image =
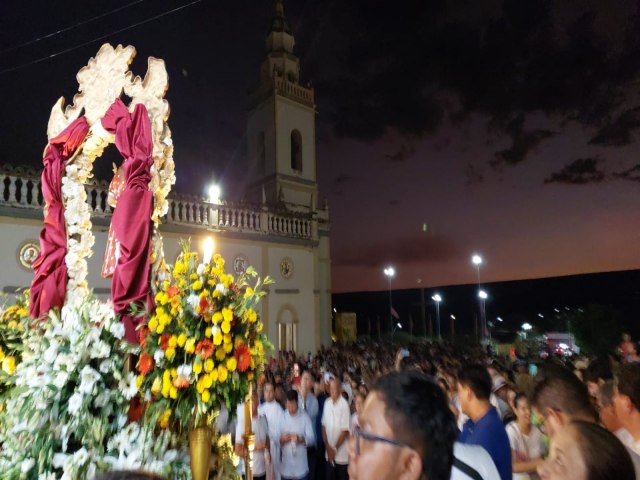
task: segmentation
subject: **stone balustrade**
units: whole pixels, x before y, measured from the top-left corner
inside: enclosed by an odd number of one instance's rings
[[[252,205],[225,203],[213,204],[199,199],[176,195],[169,197],[168,211],[162,222],[164,224],[180,226],[259,235],[270,235],[305,240],[317,240],[317,229],[313,225],[318,222],[311,213],[302,213],[270,210],[267,205]],[[42,210],[44,204],[39,173],[34,170],[17,168],[5,168],[0,174],[0,207],[5,215],[21,216],[20,211],[33,211]],[[108,181],[96,181],[86,186],[87,200],[91,208],[93,217],[106,218],[111,216],[113,210],[107,203]]]

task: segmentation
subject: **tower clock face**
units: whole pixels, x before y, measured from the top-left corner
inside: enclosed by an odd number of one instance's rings
[[[294,266],[293,261],[288,257],[286,257],[281,260],[280,267],[280,272],[282,276],[286,279],[290,278],[292,275],[294,270]]]
[[[247,263],[247,259],[242,255],[237,255],[234,260],[233,265],[234,271],[238,276],[246,271]]]

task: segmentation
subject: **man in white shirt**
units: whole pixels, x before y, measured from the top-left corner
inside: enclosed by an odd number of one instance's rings
[[[500,478],[499,474],[489,454],[481,447],[477,445],[463,444],[455,441],[453,449],[454,457],[450,480],[491,480]]]
[[[333,379],[330,384],[330,398],[325,401],[322,419],[322,432],[323,438],[326,448],[326,457],[327,461],[326,480],[347,480],[348,455],[347,446],[347,442],[349,438],[349,430],[350,410],[347,401],[341,396],[341,383],[339,379]]]
[[[318,400],[316,398],[313,392],[314,382],[311,372],[309,370],[305,370],[302,374],[300,382],[298,402],[298,408],[302,410],[308,414],[314,428],[314,435],[318,438],[318,433],[316,430],[316,424],[319,408]],[[316,457],[317,453],[316,445],[308,447],[307,452],[310,474],[310,480],[315,480],[315,474],[317,459]]]
[[[253,480],[266,480],[267,461],[269,458],[269,439],[267,423],[265,417],[258,415],[258,398],[257,391],[253,389],[252,402],[252,431],[255,436],[255,440],[253,458]],[[244,419],[244,402],[238,406],[241,407],[237,410],[242,413],[238,415],[238,422],[236,427],[235,440],[235,446],[236,454],[242,458],[244,454],[244,439],[243,437],[245,424]],[[241,473],[244,473],[244,462],[241,461]]]
[[[309,470],[307,456],[307,446],[315,445],[315,438],[312,425],[309,416],[298,408],[298,393],[294,390],[290,390],[287,394],[287,410],[283,416],[279,430],[279,436],[282,455],[281,470],[281,476],[282,480],[307,480],[309,475]]]
[[[616,414],[622,426],[627,430],[631,437],[627,446],[637,454],[640,454],[640,363],[623,363],[619,369],[615,376],[614,393],[613,401]]]
[[[279,430],[284,411],[280,405],[275,399],[275,392],[273,384],[267,382],[264,386],[264,397],[265,401],[259,407],[259,414],[264,416],[267,421],[268,430],[270,439],[274,439],[270,442],[271,452],[271,459],[273,470],[274,480],[280,480],[280,455],[279,434]]]

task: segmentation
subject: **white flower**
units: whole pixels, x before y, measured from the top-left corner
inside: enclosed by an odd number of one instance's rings
[[[96,408],[102,408],[108,403],[110,395],[110,391],[108,390],[104,390],[94,399],[94,404]]]
[[[53,457],[52,463],[54,468],[61,469],[64,465],[66,461],[69,456],[68,454],[60,453],[55,453]]]
[[[154,352],[154,359],[156,363],[159,363],[164,357],[164,351],[163,351],[160,349],[159,349]]]
[[[202,263],[200,263],[197,268],[197,275],[201,276],[202,275],[203,275],[205,269],[205,265]]]
[[[136,377],[135,373],[130,372],[128,376],[128,384],[123,383],[125,382],[120,382],[120,388],[122,389],[124,398],[130,400],[137,394],[138,390],[136,382]]]
[[[222,283],[218,283],[216,286],[216,290],[220,292],[222,295],[226,295],[227,294],[227,290]]]
[[[57,341],[53,340],[50,345],[45,352],[42,358],[45,362],[49,364],[53,364],[58,354],[59,345]]]
[[[200,302],[199,296],[194,294],[192,294],[187,297],[187,302],[193,311],[195,313],[198,306]]]
[[[111,348],[108,344],[101,340],[99,340],[93,347],[91,354],[91,358],[108,358],[111,352]]]
[[[108,373],[109,372],[111,368],[112,362],[111,360],[105,360],[100,363],[99,368],[100,372],[104,373]]]
[[[81,466],[85,464],[89,459],[89,455],[87,451],[83,446],[82,448],[77,451],[73,454],[73,461],[76,465]]]
[[[88,365],[85,365],[80,374],[81,384],[80,382],[79,391],[82,393],[87,394],[91,394],[93,390],[94,386],[97,381],[101,379],[101,375]]]
[[[58,389],[62,389],[67,383],[69,377],[69,373],[65,371],[59,371],[56,375],[55,379],[53,383]]]
[[[121,340],[124,336],[125,330],[124,324],[120,321],[116,321],[111,324],[111,325],[109,329],[110,333],[116,338]]]
[[[213,335],[220,334],[222,333],[221,328],[216,324],[212,326],[212,333]]]
[[[188,378],[190,376],[192,369],[191,365],[185,364],[181,365],[177,368],[177,375],[179,376],[183,376]]]
[[[82,402],[83,398],[81,394],[76,392],[70,398],[68,404],[68,411],[71,415],[75,416],[80,409],[82,405]]]
[[[35,464],[35,460],[30,457],[22,461],[21,466],[21,471],[22,473],[26,473],[30,471],[34,466]]]

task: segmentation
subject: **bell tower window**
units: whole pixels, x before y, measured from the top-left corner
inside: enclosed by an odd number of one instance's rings
[[[293,130],[291,133],[291,166],[292,170],[300,172],[302,171],[302,140],[301,133],[297,130]]]

